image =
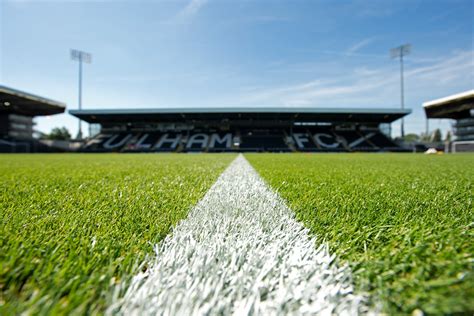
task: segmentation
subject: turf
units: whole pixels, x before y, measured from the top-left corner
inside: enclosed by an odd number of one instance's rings
[[[267,182],[271,185],[286,199],[298,218],[318,237],[320,242],[327,242],[343,263],[347,263],[351,266],[356,287],[360,292],[368,292],[371,302],[390,314],[407,313],[419,310],[432,314],[461,313],[472,313],[474,309],[474,278],[473,274],[474,232],[473,191],[474,169],[474,155],[450,155],[430,156],[410,154],[248,154],[247,158]]]
[[[152,245],[165,237],[172,226],[187,215],[188,210],[201,198],[235,155],[181,155],[171,154],[149,155],[76,155],[61,154],[57,155],[0,155],[0,162],[0,315],[15,314],[102,313],[109,303],[114,285],[136,273],[137,263],[142,262],[146,254],[153,254]]]

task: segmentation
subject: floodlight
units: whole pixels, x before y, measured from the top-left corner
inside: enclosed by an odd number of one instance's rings
[[[92,62],[92,55],[89,53],[74,49],[71,49],[70,51],[70,55],[72,60],[77,60],[81,62],[90,63]]]
[[[401,95],[401,108],[404,109],[404,76],[403,69],[404,71],[403,62],[403,57],[407,55],[411,52],[411,44],[405,44],[400,46],[399,46],[390,50],[390,55],[392,59],[399,58],[400,60],[400,73]],[[401,118],[401,136],[403,139],[404,135],[404,120],[405,119]]]
[[[92,61],[92,55],[89,53],[82,51],[74,49],[70,49],[70,56],[72,60],[76,60],[79,61],[79,78],[78,82],[79,86],[78,91],[79,89],[78,98],[78,107],[80,111],[82,108],[82,63],[86,63],[90,64]],[[79,118],[79,127],[77,139],[82,139],[82,132],[81,121]]]

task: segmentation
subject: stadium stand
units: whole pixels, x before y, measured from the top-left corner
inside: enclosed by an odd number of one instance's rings
[[[109,110],[70,110],[71,114],[89,123],[100,124],[101,132],[83,146],[81,150],[87,152],[104,152],[108,151],[125,152],[290,152],[294,151],[309,152],[384,151],[400,151],[404,150],[392,141],[389,136],[382,133],[381,124],[388,124],[410,113],[410,110],[390,109],[346,109],[274,108],[182,108],[178,109],[131,109]]]
[[[446,145],[448,151],[455,152],[474,152],[474,90],[470,90],[465,92],[423,103],[423,105],[427,119],[451,119],[455,120],[453,127],[455,138],[455,140]]]
[[[32,152],[49,152],[60,151],[60,149],[49,146],[42,143],[33,137],[34,129],[34,117],[52,115],[65,112],[65,104],[63,103],[0,85],[0,152],[5,153],[12,153],[19,152],[23,153]]]

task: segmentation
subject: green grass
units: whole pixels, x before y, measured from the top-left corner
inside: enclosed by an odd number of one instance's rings
[[[1,155],[0,163],[0,314],[36,313],[102,313],[110,302],[113,286],[133,275],[139,262],[152,252],[152,245],[164,238],[172,226],[185,217],[190,207],[200,199],[235,155],[114,155],[63,155]],[[264,155],[248,154],[247,158],[266,180],[283,196],[302,222],[331,247],[341,260],[351,266],[358,291],[368,291],[374,303],[382,303],[385,311],[392,313],[408,313],[418,309],[434,314],[474,311],[474,266],[473,155],[454,155],[432,156],[405,154],[322,154]]]
[[[330,249],[339,256],[341,261],[350,265],[353,271],[354,281],[359,291],[368,291],[374,304],[381,303],[384,310],[390,313],[409,313],[417,309],[433,314],[474,312],[474,278],[473,274],[474,232],[473,193],[474,167],[474,155],[453,155],[431,156],[408,154],[270,154],[264,155],[248,154],[247,158],[262,176],[284,197],[299,219],[315,234],[330,245]]]
[[[143,260],[146,254],[152,254],[152,245],[164,238],[172,226],[187,215],[188,209],[200,199],[235,155],[179,155],[171,154],[149,155],[76,155],[60,154],[56,155],[0,155],[0,315],[23,313],[102,313],[111,299],[112,286],[136,273],[137,264]]]

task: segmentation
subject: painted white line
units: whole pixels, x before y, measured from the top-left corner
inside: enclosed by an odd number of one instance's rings
[[[315,248],[316,241],[301,224],[296,221],[292,212],[278,195],[269,188],[241,154],[231,164],[191,212],[156,249],[156,258],[150,263],[147,271],[134,277],[124,296],[109,308],[108,312],[129,315],[157,314],[162,315],[197,315],[232,314],[236,315],[259,314],[264,315],[287,314],[328,314],[352,315],[367,312],[363,297],[354,294],[349,269],[335,265],[335,257],[329,254],[326,247]]]

